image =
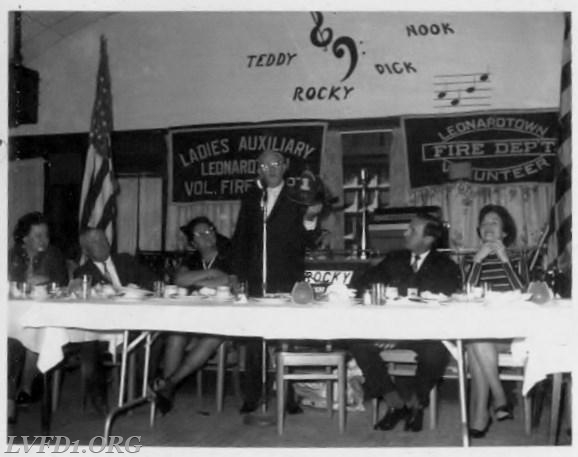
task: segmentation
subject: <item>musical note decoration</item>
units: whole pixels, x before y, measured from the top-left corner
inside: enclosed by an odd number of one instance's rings
[[[438,92],[437,97],[439,100],[444,99],[447,95],[447,89],[448,91],[447,84],[444,89],[444,90]]]
[[[310,33],[310,42],[316,47],[322,48],[326,52],[329,46],[333,42],[331,48],[334,56],[341,59],[347,55],[349,56],[349,66],[347,71],[341,82],[345,81],[351,76],[357,65],[358,61],[358,54],[356,42],[351,37],[345,36],[341,36],[333,41],[333,31],[330,27],[322,27],[324,18],[322,12],[310,12],[315,25]]]
[[[461,99],[461,90],[458,90],[457,97],[453,98],[450,103],[452,106],[456,106],[460,103]]]
[[[440,109],[451,108],[461,108],[484,107],[491,106],[492,90],[490,73],[487,69],[485,72],[434,75],[434,108]]]

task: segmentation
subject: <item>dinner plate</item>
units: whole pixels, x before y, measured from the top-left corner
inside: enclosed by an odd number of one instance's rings
[[[163,298],[173,301],[199,301],[208,299],[209,297],[197,295],[195,296],[180,295],[176,294],[171,296],[165,297]]]
[[[115,296],[110,299],[110,301],[114,302],[133,303],[140,303],[144,300],[147,300],[151,297],[137,297]]]
[[[127,298],[140,299],[144,297],[148,297],[153,295],[153,292],[149,291],[149,290],[130,287],[122,287],[118,295]]]
[[[249,300],[249,303],[254,302],[256,302],[260,304],[277,305],[285,305],[293,303],[291,299],[292,298],[280,297],[268,297],[266,298],[253,298]]]
[[[409,298],[407,297],[403,297],[395,300],[388,300],[385,305],[387,307],[409,307],[424,308],[439,307],[441,303],[440,304],[440,300],[426,299],[419,297],[413,297]]]

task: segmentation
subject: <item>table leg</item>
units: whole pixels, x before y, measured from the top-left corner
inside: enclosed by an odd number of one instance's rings
[[[556,445],[557,439],[559,420],[560,413],[561,393],[562,377],[562,373],[553,373],[552,390],[552,397],[551,414],[550,421],[549,440],[549,444]]]
[[[135,377],[136,363],[136,354],[132,353],[133,354],[129,354],[128,360],[127,393],[127,401],[131,401],[135,398],[135,394],[136,388],[135,390],[136,381]]]
[[[51,388],[52,370],[49,371],[42,374],[43,381],[43,392],[41,406],[41,424],[42,434],[45,436],[49,436],[51,427]]]
[[[119,397],[118,406],[110,411],[105,420],[104,441],[108,444],[111,429],[115,417],[124,411],[128,411],[142,404],[146,403],[153,402],[154,398],[148,394],[147,384],[149,360],[150,356],[150,346],[152,342],[151,333],[144,331],[128,345],[128,331],[124,331],[123,349],[121,365],[121,379],[119,389]],[[145,357],[143,369],[143,388],[142,395],[138,398],[130,398],[126,403],[124,402],[125,382],[127,379],[127,366],[129,362],[129,357],[135,355],[130,353],[140,345],[144,341],[145,347]],[[151,417],[151,424],[155,423]],[[130,375],[128,381],[131,382]]]
[[[466,378],[463,348],[463,341],[459,338],[457,341],[457,352],[458,374],[461,422],[461,428],[462,442],[464,447],[469,447],[470,443],[469,442],[468,423],[466,403]]]
[[[122,353],[121,360],[121,372],[119,390],[118,407],[122,407],[124,400],[125,389],[126,377],[127,366],[128,350],[128,336],[129,332],[125,329],[124,333]]]

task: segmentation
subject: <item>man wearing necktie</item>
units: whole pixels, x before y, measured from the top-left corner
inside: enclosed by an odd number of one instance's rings
[[[134,257],[128,254],[112,254],[110,245],[103,230],[89,227],[81,232],[79,237],[80,245],[87,260],[73,272],[74,278],[80,278],[84,275],[90,275],[92,282],[91,286],[98,284],[110,284],[117,290],[129,284],[134,284],[149,291],[153,289],[154,281],[158,279],[149,269],[138,263]],[[87,391],[90,395],[94,408],[101,412],[108,407],[105,394],[104,376],[98,365],[99,353],[99,345],[97,341],[81,343],[82,378],[87,382]],[[151,356],[151,360],[156,360],[156,356]],[[155,347],[155,352],[159,349]]]
[[[313,247],[319,232],[317,228],[317,217],[323,207],[320,203],[309,206],[302,205],[291,199],[283,177],[289,166],[282,153],[274,151],[265,151],[258,157],[258,186],[249,190],[242,202],[232,242],[233,251],[232,260],[233,271],[240,279],[248,282],[249,295],[254,296],[263,296],[263,282],[267,293],[289,293],[296,282],[304,280],[304,263],[306,247]],[[262,354],[261,339],[252,339],[246,343],[246,362],[245,379],[242,386],[244,401],[240,413],[250,413],[258,408],[262,385],[261,378],[261,364]],[[291,395],[287,404],[287,412],[299,412],[299,408],[291,401]],[[266,217],[266,241],[264,250],[263,235],[263,217]],[[266,251],[266,272],[263,276],[263,251]]]
[[[405,430],[420,431],[423,425],[423,409],[428,406],[430,389],[441,379],[449,360],[449,354],[440,341],[403,341],[395,343],[388,343],[387,348],[411,349],[417,354],[417,372],[408,384],[396,385],[389,376],[387,366],[380,356],[381,349],[372,343],[358,342],[351,344],[349,348],[365,376],[364,390],[367,398],[384,398],[388,408],[386,414],[374,427],[379,430],[392,430],[401,420],[405,420]],[[422,292],[442,293],[449,295],[457,291],[461,286],[461,276],[458,266],[446,255],[437,251],[436,246],[442,237],[444,229],[439,218],[424,213],[414,217],[404,235],[406,249],[388,253],[382,262],[352,280],[352,285],[362,291],[374,283],[383,283],[391,287],[396,287],[401,296],[414,296]],[[408,326],[419,324],[415,322],[408,322]]]
[[[92,278],[93,285],[101,283],[110,284],[117,289],[119,289],[130,284],[134,284],[146,290],[153,290],[154,286],[154,281],[158,279],[149,269],[137,262],[135,258],[129,254],[125,253],[117,254],[111,253],[111,248],[109,243],[103,230],[95,228],[88,228],[80,234],[80,245],[87,260],[79,267],[75,270],[73,274],[75,278],[79,278],[83,275],[90,275]]]

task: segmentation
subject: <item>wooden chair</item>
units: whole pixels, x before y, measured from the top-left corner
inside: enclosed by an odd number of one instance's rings
[[[551,400],[550,419],[548,435],[550,445],[556,445],[558,442],[558,437],[560,433],[560,427],[565,420],[567,427],[567,432],[571,434],[572,412],[572,404],[571,393],[572,381],[569,373],[554,373],[535,385],[536,406],[533,413],[533,421],[532,425],[536,427],[540,425],[543,408],[543,402],[548,393],[548,387],[550,390]]]
[[[329,345],[326,352],[290,352],[285,347],[276,354],[277,420],[277,430],[279,435],[283,435],[286,391],[286,383],[290,381],[303,381],[322,380],[327,381],[327,407],[329,415],[333,416],[333,381],[337,382],[338,396],[339,432],[343,433],[345,429],[346,413],[346,353],[342,351],[332,351]],[[302,371],[292,371],[291,368],[307,368]],[[325,370],[313,369],[317,367],[325,367]]]
[[[209,360],[205,366],[198,370],[196,374],[197,396],[199,402],[202,402],[203,396],[203,372],[206,370],[212,370],[216,371],[216,408],[218,413],[222,412],[224,407],[225,379],[226,370],[231,370],[233,375],[233,384],[235,392],[235,396],[240,397],[240,372],[244,367],[244,354],[242,350],[234,349],[231,341],[225,341],[219,347],[214,357]],[[228,355],[235,355],[236,351],[236,359],[228,360]]]

